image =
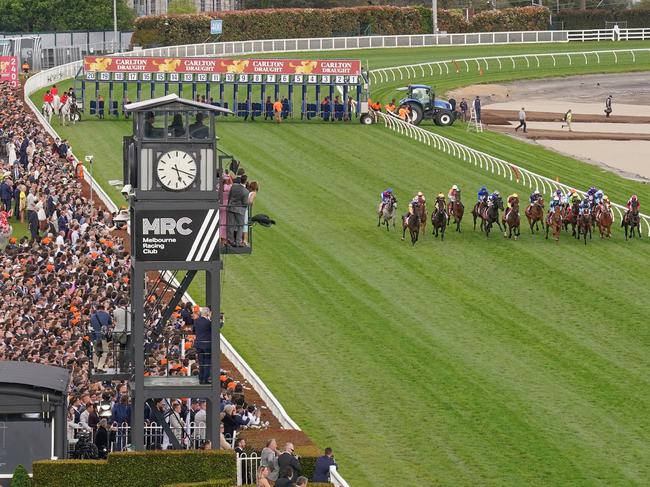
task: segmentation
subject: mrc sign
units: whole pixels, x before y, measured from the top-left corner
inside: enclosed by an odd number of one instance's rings
[[[199,210],[149,210],[135,211],[135,247],[137,261],[169,261],[206,262],[217,258],[219,238],[219,211],[214,209],[203,209]]]

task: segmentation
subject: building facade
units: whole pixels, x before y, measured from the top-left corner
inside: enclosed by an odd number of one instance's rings
[[[127,0],[128,6],[134,9],[137,16],[167,14],[168,6],[173,0]],[[233,10],[237,10],[241,8],[242,0],[192,0],[196,7],[197,12],[207,12]]]

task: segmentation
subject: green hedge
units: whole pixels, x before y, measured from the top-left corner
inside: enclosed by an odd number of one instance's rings
[[[627,26],[630,28],[647,27],[650,23],[650,8],[635,8],[627,10],[601,9],[590,9],[585,11],[579,10],[563,10],[558,14],[554,15],[554,20],[564,22],[563,28],[571,30],[596,29],[605,29],[605,21],[627,21]]]
[[[141,17],[136,20],[132,43],[144,47],[164,45],[194,44],[209,41],[237,41],[257,39],[283,39],[313,37],[327,37],[365,33],[367,28],[374,35],[420,34],[432,32],[431,9],[424,6],[412,7],[372,6],[362,7],[323,9],[267,9],[234,11],[181,15],[166,15]],[[548,28],[549,10],[543,7],[524,7],[481,12],[466,22],[460,10],[438,10],[439,29],[449,32],[467,32],[513,30],[542,30]],[[223,19],[223,34],[217,38],[209,35],[211,18]]]
[[[231,480],[219,480],[213,479],[207,481],[199,482],[181,483],[167,484],[161,487],[233,487],[234,485]]]
[[[34,487],[68,487],[80,485],[87,487],[103,487],[109,485],[113,487],[154,487],[176,482],[199,482],[211,479],[226,479],[218,486],[235,484],[236,462],[234,453],[220,450],[206,451],[160,451],[111,453],[106,461],[92,460],[46,460],[33,462]]]

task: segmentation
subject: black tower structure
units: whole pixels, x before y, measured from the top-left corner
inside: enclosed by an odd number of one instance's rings
[[[220,360],[219,314],[220,310],[220,273],[221,267],[219,240],[221,159],[218,155],[215,128],[216,114],[230,112],[225,109],[169,95],[164,97],[126,105],[125,110],[133,115],[133,136],[124,139],[124,194],[130,205],[131,261],[131,336],[127,345],[129,377],[133,384],[134,400],[132,443],[136,450],[145,450],[145,403],[157,424],[162,426],[174,448],[182,448],[178,440],[168,427],[164,414],[154,407],[153,398],[199,397],[207,399],[207,429],[205,438],[218,445],[218,422],[220,382],[199,383],[199,377],[175,375],[157,376],[147,369],[168,322],[193,279],[204,279],[205,288],[204,305],[211,309],[212,322],[210,363],[213,376],[218,375]],[[144,312],[146,303],[157,310],[155,316]],[[159,284],[150,285],[153,275]]]

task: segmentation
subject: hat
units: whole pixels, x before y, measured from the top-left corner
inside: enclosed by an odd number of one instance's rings
[[[417,196],[420,197],[420,196],[424,196],[422,192],[421,191],[417,193]]]
[[[454,184],[452,187],[453,190],[458,190],[458,186]]]

